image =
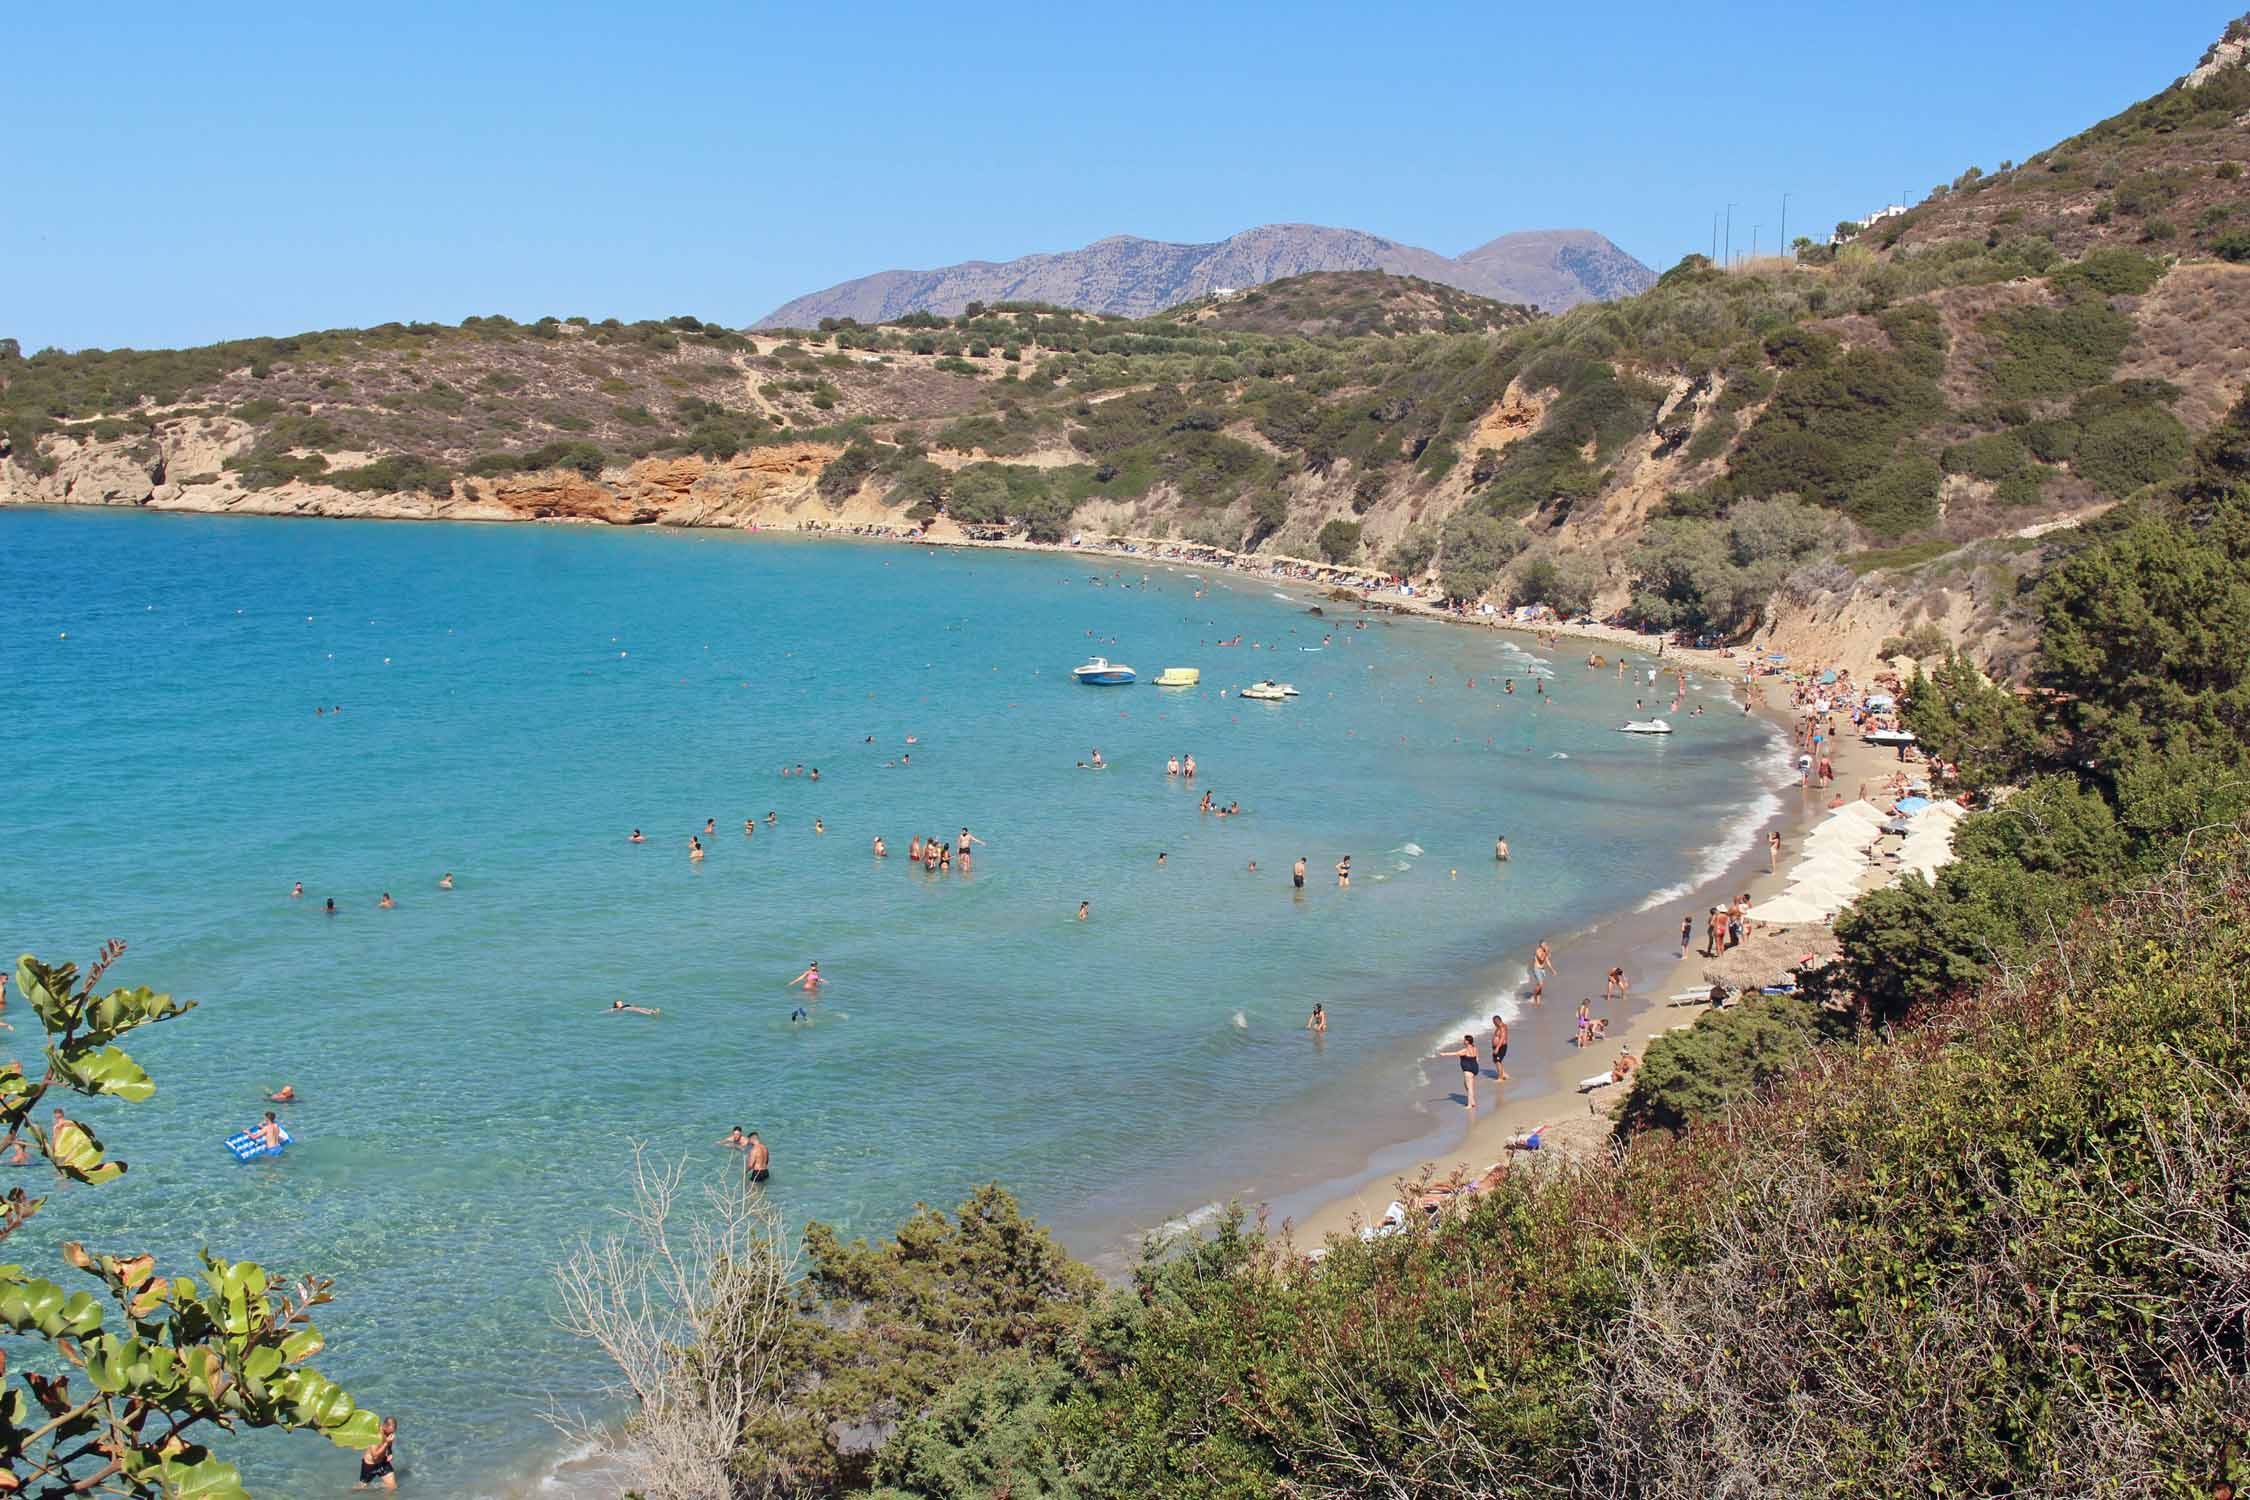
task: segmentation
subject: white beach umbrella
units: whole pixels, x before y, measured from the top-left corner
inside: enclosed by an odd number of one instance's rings
[[[1877,823],[1887,820],[1888,814],[1869,800],[1862,798],[1849,803],[1842,807],[1834,810],[1830,817],[1848,815]]]
[[[1828,875],[1856,878],[1865,874],[1871,868],[1865,859],[1856,854],[1838,850],[1818,852],[1799,861],[1788,871],[1788,879],[1795,881]]]
[[[1968,815],[1968,810],[1951,801],[1938,801],[1923,809],[1915,815],[1916,822],[1934,822],[1957,823]]]
[[[1878,835],[1876,830],[1861,828],[1823,827],[1808,835],[1801,845],[1803,853],[1808,856],[1830,853],[1855,853],[1864,850],[1874,843]]]
[[[1745,915],[1755,921],[1782,924],[1818,921],[1826,918],[1839,908],[1840,903],[1785,892],[1749,908]]]
[[[1838,909],[1856,899],[1860,893],[1856,882],[1802,882],[1791,885],[1781,894],[1827,905],[1830,910]]]

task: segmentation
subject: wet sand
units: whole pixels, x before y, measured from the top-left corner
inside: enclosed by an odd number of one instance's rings
[[[1473,1119],[1462,1106],[1458,1066],[1448,1058],[1426,1064],[1440,1134],[1450,1129],[1453,1141],[1404,1165],[1379,1160],[1355,1187],[1312,1204],[1273,1204],[1273,1225],[1306,1248],[1375,1220],[1414,1183],[1474,1177],[1505,1157],[1519,1168],[1561,1155],[1610,1149],[1614,1112],[1629,1090],[1629,1083],[1578,1094],[1577,1081],[1608,1070],[1622,1050],[1644,1057],[1648,1042],[1705,1014],[1706,1005],[1671,1006],[1666,997],[1711,986],[1701,949],[1703,913],[1746,889],[1756,902],[1782,890],[1804,833],[1825,814],[1832,794],[1854,801],[1863,780],[1873,792],[1898,765],[1892,751],[1842,735],[1830,752],[1837,776],[1831,788],[1786,789],[1786,810],[1775,822],[1784,837],[1777,873],[1767,873],[1763,829],[1752,853],[1710,885],[1655,908],[1625,915],[1554,951],[1560,974],[1548,982],[1544,1004],[1511,1023],[1508,1084],[1494,1079],[1488,1055],[1489,1028],[1480,1028],[1475,1039],[1487,1055],[1477,1087],[1478,1107]],[[1633,984],[1625,1005],[1594,1003],[1594,1014],[1612,1020],[1607,1038],[1581,1050],[1574,1043],[1576,1001],[1584,993],[1597,996],[1610,964],[1623,963]],[[1783,969],[1802,952],[1832,953],[1834,940],[1824,924],[1776,930],[1805,940],[1777,948]],[[1796,717],[1786,700],[1788,685],[1767,678],[1768,714],[1787,724]],[[1538,1154],[1507,1153],[1504,1143],[1541,1124],[1546,1127]],[[1695,947],[1684,961],[1678,958],[1677,930],[1684,912],[1696,916]]]

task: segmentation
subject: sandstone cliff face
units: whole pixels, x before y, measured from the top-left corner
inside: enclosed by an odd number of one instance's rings
[[[803,443],[757,448],[722,461],[691,457],[644,460],[590,479],[568,470],[455,481],[449,494],[355,492],[320,483],[292,483],[251,491],[222,467],[225,459],[249,445],[247,425],[220,417],[166,427],[155,439],[65,440],[48,445],[55,472],[42,476],[19,464],[0,461],[0,505],[116,505],[189,512],[432,520],[569,521],[617,525],[658,524],[699,527],[800,526],[808,523],[855,524],[889,518],[880,506],[863,500],[832,507],[813,489],[822,467],[840,451],[833,444]]]

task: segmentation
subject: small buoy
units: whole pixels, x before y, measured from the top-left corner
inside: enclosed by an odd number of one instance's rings
[[[67,640],[67,632],[60,632],[58,635],[58,639],[63,640]]]

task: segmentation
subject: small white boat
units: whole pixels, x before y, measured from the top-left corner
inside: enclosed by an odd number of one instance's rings
[[[1072,674],[1077,682],[1087,685],[1127,685],[1136,681],[1136,672],[1128,665],[1110,663],[1106,658],[1096,656],[1074,670]]]
[[[1158,687],[1192,687],[1198,685],[1200,678],[1199,669],[1190,667],[1175,667],[1165,668],[1154,681]]]
[[[1620,727],[1620,732],[1645,735],[1664,735],[1674,732],[1667,721],[1661,718],[1629,721]]]
[[[1916,736],[1910,732],[1899,730],[1873,730],[1863,734],[1863,742],[1886,747],[1912,745],[1917,743]]]
[[[1291,686],[1264,679],[1240,690],[1239,697],[1261,701],[1284,701],[1288,698],[1297,695],[1297,691]]]

